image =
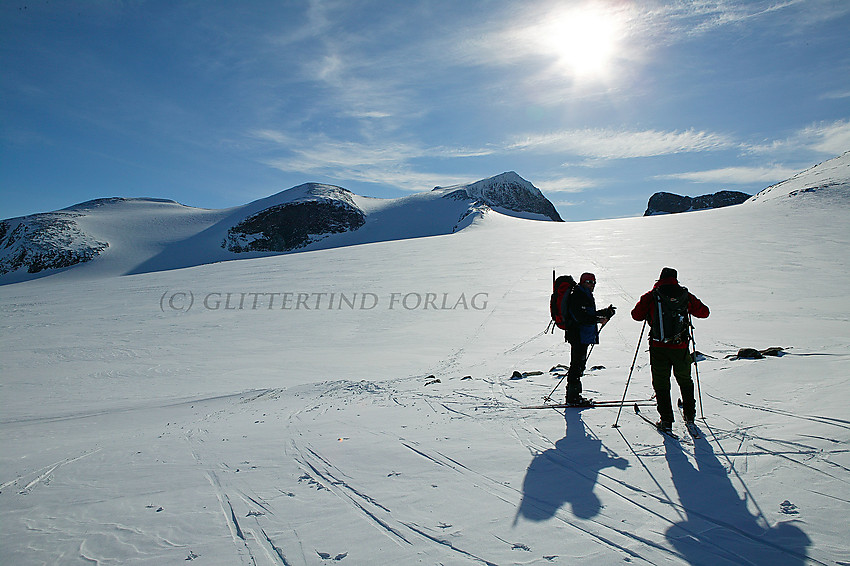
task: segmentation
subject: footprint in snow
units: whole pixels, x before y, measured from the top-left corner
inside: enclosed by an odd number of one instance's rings
[[[342,553],[332,557],[330,553],[321,552],[317,551],[318,556],[323,560],[329,560],[340,561],[347,557],[347,553]]]

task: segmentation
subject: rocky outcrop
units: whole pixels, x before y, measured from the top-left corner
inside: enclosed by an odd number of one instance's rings
[[[39,214],[0,221],[0,275],[22,270],[28,273],[37,273],[50,269],[59,269],[90,261],[108,247],[107,243],[101,242],[83,232],[75,221],[79,214],[67,212]]]
[[[467,185],[459,185],[451,187],[437,187],[433,190],[448,191],[444,198],[451,198],[457,200],[469,199],[492,208],[523,214],[538,215],[559,222],[563,221],[552,203],[531,183],[520,176],[515,172],[511,171]]]
[[[301,188],[305,194],[293,201],[271,206],[246,218],[229,229],[222,247],[236,253],[257,251],[266,252],[285,252],[301,248],[330,234],[339,233],[358,229],[366,222],[365,213],[355,205],[350,192],[339,187],[313,184],[294,188],[297,194]]]
[[[665,192],[654,193],[649,200],[644,216],[679,213],[699,210],[719,208],[740,204],[747,200],[751,196],[745,193],[734,191],[721,191],[717,193],[695,197],[683,196]]]

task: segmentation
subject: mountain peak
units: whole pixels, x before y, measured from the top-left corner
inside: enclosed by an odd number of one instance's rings
[[[497,181],[510,182],[518,182],[530,186],[534,186],[530,182],[523,178],[517,173],[514,171],[508,171],[484,180],[485,181]]]
[[[552,203],[530,182],[523,178],[513,170],[469,184],[446,187],[436,187],[435,190],[451,190],[453,194],[461,190],[465,191],[468,196],[502,213],[512,216],[543,218],[559,222],[563,221]]]

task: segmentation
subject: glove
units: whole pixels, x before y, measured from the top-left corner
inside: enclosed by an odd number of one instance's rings
[[[604,317],[608,319],[612,318],[615,314],[616,309],[617,308],[612,305],[608,305],[610,306],[602,310],[601,312]]]

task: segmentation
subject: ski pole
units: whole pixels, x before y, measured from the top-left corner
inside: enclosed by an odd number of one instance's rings
[[[694,327],[691,314],[689,312],[689,322],[691,330],[691,341],[693,345],[693,361],[695,368],[695,373],[697,389],[700,407],[700,415],[702,420],[705,420],[700,385],[698,369],[697,356],[697,352],[694,333]]]
[[[560,387],[564,380],[568,376],[564,375],[559,381],[550,393],[550,394],[544,397],[544,401],[548,401],[552,400],[552,396],[556,390]],[[595,344],[591,344],[589,350],[585,359],[585,365],[586,365],[592,353]],[[601,331],[607,323],[607,321],[601,325],[598,332],[602,332]]]
[[[625,387],[621,404],[619,408],[615,422],[612,426],[614,428],[618,428],[618,422],[622,409],[622,404],[625,400],[628,388],[633,371],[636,360],[639,350],[640,345],[642,341],[642,337],[644,333],[646,325],[646,321],[645,319],[642,328],[631,367],[628,375],[627,382]]]

